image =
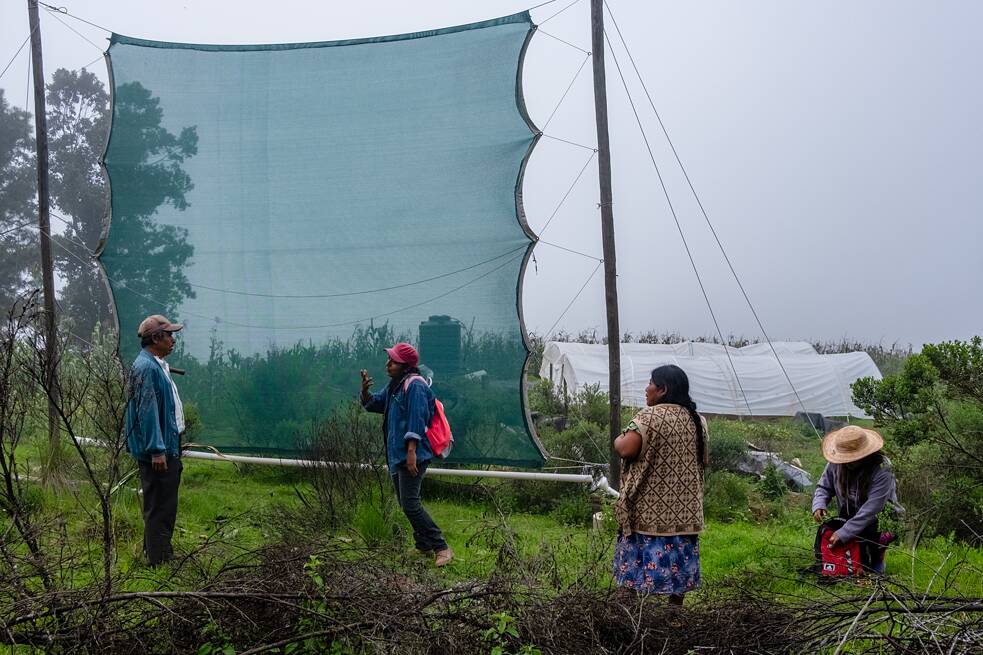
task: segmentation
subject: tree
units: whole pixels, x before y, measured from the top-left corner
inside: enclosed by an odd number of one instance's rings
[[[61,303],[63,314],[69,318],[79,336],[87,338],[97,324],[108,322],[110,301],[93,254],[104,236],[107,219],[111,218],[113,239],[104,261],[115,287],[118,302],[137,304],[136,314],[172,313],[183,297],[193,293],[182,271],[193,252],[182,229],[155,223],[154,214],[165,202],[183,210],[188,205],[186,195],[194,185],[180,164],[197,152],[197,135],[193,127],[185,128],[176,136],[162,126],[163,114],[159,99],[138,83],[121,84],[115,91],[115,129],[111,161],[127,169],[113,180],[113,204],[110,218],[108,190],[99,162],[109,133],[109,98],[101,82],[89,71],[56,70],[48,87],[49,123],[53,175],[52,199],[67,223],[64,233],[58,237],[58,271],[66,281]],[[145,295],[163,301],[160,305],[148,300]]]
[[[197,153],[198,138],[195,127],[184,127],[177,136],[163,127],[163,110],[159,99],[139,83],[131,82],[115,88],[113,134],[106,158],[111,177],[113,201],[111,234],[101,258],[114,287],[117,306],[130,318],[162,313],[172,315],[185,297],[194,297],[194,293],[183,271],[193,254],[193,246],[188,243],[186,229],[156,222],[156,212],[164,203],[182,211],[189,206],[187,195],[193,188],[193,181],[182,166],[184,161]]]
[[[937,532],[971,539],[983,536],[983,340],[978,336],[967,342],[956,341],[925,345],[921,353],[909,358],[900,373],[888,376],[879,381],[872,378],[859,379],[852,387],[856,404],[874,417],[875,424],[888,427],[901,456],[895,464],[898,471],[900,501],[914,506],[916,516]]]
[[[184,210],[193,183],[181,164],[198,151],[195,127],[186,127],[175,135],[162,126],[163,110],[159,99],[138,83],[127,83],[116,88],[113,161],[128,168],[114,180],[112,217],[113,241],[103,260],[116,286],[117,301],[135,307],[133,314],[173,313],[183,298],[194,294],[183,271],[194,251],[182,229],[156,223],[153,216],[164,203]],[[47,87],[47,102],[56,272],[64,283],[59,296],[59,318],[77,336],[87,341],[97,324],[110,325],[111,301],[94,255],[102,240],[109,215],[109,189],[99,163],[110,131],[110,101],[105,87],[92,72],[57,69]],[[0,302],[9,307],[20,293],[33,286],[38,270],[34,153],[30,113],[9,106],[0,89]]]
[[[21,291],[30,285],[32,268],[36,269],[38,265],[38,249],[37,228],[35,158],[30,113],[13,108],[4,97],[4,92],[0,88],[0,302],[3,308],[10,307]]]
[[[100,81],[90,71],[55,70],[47,90],[48,124],[52,171],[50,182],[52,204],[57,208],[55,222],[65,222],[63,233],[54,235],[56,269],[65,282],[60,301],[61,318],[69,323],[69,329],[87,339],[97,323],[107,323],[109,315],[109,298],[92,254],[101,241],[108,204],[108,192],[99,162],[109,130],[109,97]]]

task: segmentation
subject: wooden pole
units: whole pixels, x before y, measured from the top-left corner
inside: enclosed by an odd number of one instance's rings
[[[609,483],[615,489],[620,488],[620,458],[614,450],[613,441],[621,433],[620,342],[620,331],[618,307],[616,261],[612,198],[611,170],[607,112],[605,67],[604,60],[603,0],[591,0],[592,47],[595,111],[597,130],[598,163],[602,236],[602,249],[604,261],[605,296],[609,361],[610,439],[610,460]]]
[[[46,119],[45,84],[38,4],[37,0],[28,0],[29,21],[31,33],[31,44],[34,91],[37,163],[38,217],[39,221],[42,279],[43,283],[45,332],[45,366],[46,382],[49,387],[49,447],[45,469],[50,480],[52,474],[57,475],[61,460],[61,448],[59,428],[59,418],[54,398],[57,387],[55,373],[57,358],[56,345],[55,294],[50,232],[49,193],[49,158]]]

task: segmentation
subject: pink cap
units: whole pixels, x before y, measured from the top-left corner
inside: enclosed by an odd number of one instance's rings
[[[419,353],[411,344],[404,342],[400,342],[389,348],[385,349],[388,355],[393,361],[411,366],[416,366],[419,362]]]

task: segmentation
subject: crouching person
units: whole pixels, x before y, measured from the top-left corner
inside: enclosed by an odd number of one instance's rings
[[[137,462],[143,495],[144,551],[150,566],[157,566],[173,558],[172,537],[175,526],[182,466],[180,455],[180,435],[184,430],[184,414],[182,404],[165,359],[174,349],[176,332],[182,329],[184,325],[172,323],[162,315],[154,315],[146,318],[138,328],[142,349],[129,371],[126,416],[126,449]]]
[[[883,573],[885,566],[884,557],[887,546],[896,537],[892,533],[879,531],[878,516],[885,506],[899,512],[903,510],[896,498],[896,483],[890,461],[882,453],[883,439],[878,432],[855,426],[848,426],[827,434],[822,443],[823,454],[828,463],[816,487],[812,503],[814,521],[821,523],[828,517],[827,507],[833,496],[837,499],[838,513],[844,524],[827,537],[831,545],[858,541],[862,568],[867,572]]]

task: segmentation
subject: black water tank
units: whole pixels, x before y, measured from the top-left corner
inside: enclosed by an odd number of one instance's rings
[[[436,315],[421,323],[419,327],[419,340],[421,361],[434,371],[437,377],[445,377],[461,373],[462,367],[462,324],[457,320],[445,315]]]

